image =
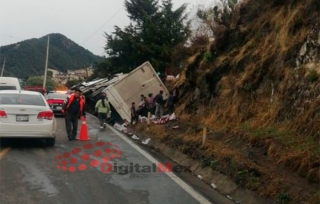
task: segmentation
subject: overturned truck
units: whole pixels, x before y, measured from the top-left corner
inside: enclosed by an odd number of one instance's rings
[[[130,122],[131,118],[130,110],[132,102],[139,104],[141,99],[141,95],[149,96],[147,95],[150,93],[157,95],[161,89],[164,93],[163,97],[165,101],[169,94],[168,90],[152,66],[149,62],[146,62],[127,74],[122,73],[118,74],[112,79],[105,78],[101,79],[96,79],[90,82],[77,85],[81,90],[83,94],[86,98],[86,107],[87,111],[94,114],[94,110],[95,104],[99,99],[102,92],[106,93],[111,107],[112,114],[111,118],[110,123],[117,121],[121,122],[126,121]],[[76,87],[72,87],[72,89]]]

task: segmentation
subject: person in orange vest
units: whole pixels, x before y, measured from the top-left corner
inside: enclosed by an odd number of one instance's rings
[[[81,98],[81,93],[80,89],[76,89],[74,93],[68,96],[64,103],[62,107],[62,113],[64,113],[65,117],[65,123],[67,134],[69,141],[77,139],[76,138],[78,127],[78,119],[81,117],[85,117],[85,107],[84,109],[85,103],[85,102],[82,96]]]
[[[84,95],[80,92],[80,96],[84,101],[85,103],[85,99],[86,100]]]

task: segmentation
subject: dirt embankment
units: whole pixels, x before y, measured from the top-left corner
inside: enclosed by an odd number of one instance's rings
[[[281,203],[318,203],[320,196],[319,190],[320,174],[320,41],[320,31],[319,16],[320,4],[315,0],[298,1],[292,0],[274,1],[249,1],[246,6],[241,9],[240,17],[232,28],[227,29],[221,37],[212,42],[193,49],[181,77],[173,86],[179,87],[181,96],[176,108],[176,113],[180,120],[176,123],[181,127],[175,130],[165,125],[151,126],[147,132],[144,124],[134,127],[138,134],[146,134],[153,139],[181,152],[190,158],[201,162],[203,168],[210,168],[214,171],[222,173],[237,185],[255,192],[261,196],[270,198]],[[205,125],[209,129],[207,142],[202,146],[202,129]]]
[[[191,125],[186,119],[179,119],[181,120],[161,125],[153,125],[148,128],[146,124],[138,124],[134,127],[129,128],[132,133],[138,135],[141,140],[151,138],[150,146],[180,164],[190,169],[196,176],[201,174],[208,185],[215,184],[217,188],[222,194],[231,196],[236,201],[241,201],[241,203],[271,203],[265,199],[271,199],[275,202],[290,203],[299,203],[303,201],[310,203],[316,203],[319,199],[319,187],[318,183],[311,183],[288,168],[280,164],[269,156],[274,150],[283,148],[281,144],[274,143],[268,144],[263,143],[252,145],[243,137],[226,132],[217,132],[208,130],[207,139],[204,146],[202,146],[202,128]],[[173,129],[172,126],[179,126],[179,129]],[[244,190],[249,190],[253,193]]]

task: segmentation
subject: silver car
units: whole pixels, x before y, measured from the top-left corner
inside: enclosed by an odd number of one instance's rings
[[[0,90],[0,138],[45,138],[46,142],[48,146],[54,146],[55,142],[56,128],[56,120],[52,111],[42,94],[38,92],[28,91],[6,90]]]

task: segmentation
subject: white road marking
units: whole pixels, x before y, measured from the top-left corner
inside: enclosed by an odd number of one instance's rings
[[[209,201],[204,197],[197,192],[191,187],[181,179],[178,177],[172,172],[169,172],[167,171],[165,172],[169,178],[170,178],[183,189],[187,192],[195,199],[200,203],[203,204],[210,204],[213,203]],[[153,157],[129,139],[109,125],[107,126],[117,135],[144,156],[150,161],[153,163],[161,163],[158,161]]]

